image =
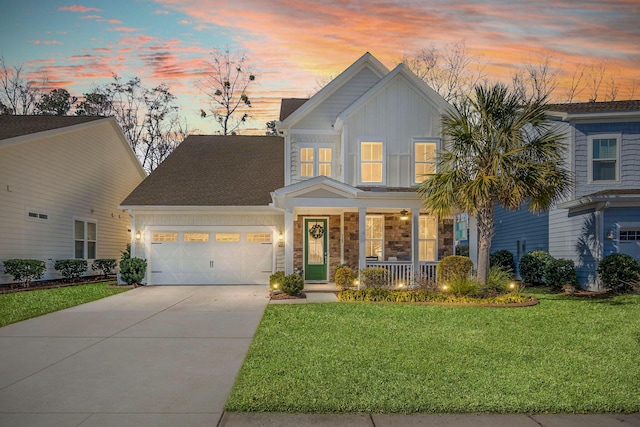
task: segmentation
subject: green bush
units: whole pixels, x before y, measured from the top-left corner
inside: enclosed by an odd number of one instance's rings
[[[411,290],[405,291],[374,288],[354,290],[347,290],[339,292],[337,296],[339,301],[350,302],[375,302],[398,303],[455,303],[462,304],[503,305],[517,303],[532,302],[532,297],[528,295],[509,293],[501,295],[486,297],[457,296],[450,294],[439,293],[422,290]]]
[[[56,260],[54,266],[55,270],[59,272],[65,280],[74,281],[78,279],[83,276],[87,269],[87,261],[83,259],[59,259],[61,260]]]
[[[111,274],[112,274],[117,264],[116,259],[97,259],[92,262],[91,269],[94,271],[101,271],[105,279]]]
[[[507,291],[511,282],[513,281],[513,272],[497,266],[492,266],[489,270],[486,284],[482,290],[486,294],[501,294]]]
[[[436,268],[438,281],[441,284],[445,284],[457,277],[468,277],[471,273],[473,269],[473,263],[469,257],[468,257],[454,255],[445,257],[439,262]]]
[[[281,289],[283,283],[285,278],[285,273],[282,271],[278,271],[270,275],[269,281],[270,289],[273,290]]]
[[[597,267],[597,272],[603,285],[605,288],[618,293],[623,293],[631,291],[634,286],[638,284],[640,272],[640,266],[634,258],[626,254],[614,253],[604,257]]]
[[[346,265],[342,265],[337,268],[335,272],[334,279],[337,289],[344,290],[354,286],[354,282],[356,278],[355,274],[352,268]]]
[[[546,283],[545,280],[544,275],[547,264],[553,259],[546,251],[532,251],[522,256],[519,263],[520,276],[524,282],[535,285],[542,285]]]
[[[513,275],[515,272],[515,267],[514,256],[510,251],[506,250],[500,250],[490,254],[490,267],[499,267],[506,271],[510,271]]]
[[[121,251],[121,256],[120,260],[121,262],[126,259],[130,259],[131,257],[131,244],[129,243],[126,244],[125,250]]]
[[[388,271],[381,267],[368,267],[360,270],[360,282],[362,287],[367,288],[382,288],[387,286],[388,278]]]
[[[557,290],[562,290],[566,285],[574,288],[578,286],[578,279],[573,260],[563,259],[552,259],[547,263],[544,275],[546,284],[551,287]]]
[[[304,286],[304,282],[301,276],[296,273],[285,276],[281,287],[282,291],[288,295],[295,295],[299,294],[302,290]]]
[[[450,293],[458,297],[464,297],[468,296],[473,297],[478,295],[480,291],[481,287],[479,282],[476,278],[469,276],[456,275],[454,276],[446,282],[446,287],[445,292]]]
[[[136,286],[141,284],[145,277],[147,263],[145,259],[135,258],[131,258],[123,259],[120,263],[120,267],[121,279],[126,283],[131,286],[131,285]]]
[[[455,255],[468,257],[469,255],[469,246],[467,245],[457,245],[455,249]]]
[[[23,287],[28,287],[33,280],[41,279],[46,269],[46,266],[44,261],[33,259],[8,259],[3,262],[4,266],[4,273],[12,276],[14,281],[20,282]]]

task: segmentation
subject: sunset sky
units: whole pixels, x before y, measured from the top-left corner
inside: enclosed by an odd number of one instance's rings
[[[3,12],[0,16],[0,54],[9,66],[22,65],[34,80],[41,73],[45,73],[52,87],[63,87],[78,97],[95,85],[108,82],[114,72],[126,79],[138,75],[147,87],[165,82],[178,97],[182,115],[187,118],[189,127],[200,133],[213,133],[218,129],[210,119],[200,119],[198,111],[206,104],[196,85],[212,49],[229,46],[231,50],[246,53],[257,76],[257,83],[250,92],[253,108],[252,133],[264,132],[264,122],[278,117],[280,97],[307,97],[318,89],[318,81],[336,75],[369,50],[390,69],[399,63],[404,54],[411,54],[432,45],[441,50],[446,44],[464,41],[469,54],[482,66],[488,79],[508,81],[516,66],[549,54],[555,67],[562,68],[567,77],[579,64],[602,63],[621,84],[619,99],[628,99],[629,87],[634,78],[640,86],[640,0],[538,0],[504,0],[482,1],[436,0],[137,0],[118,1],[1,0]]]

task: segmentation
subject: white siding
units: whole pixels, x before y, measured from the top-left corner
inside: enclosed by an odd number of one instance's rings
[[[103,122],[96,125],[41,139],[37,139],[0,148],[0,260],[15,258],[32,258],[44,260],[51,260],[74,257],[73,229],[74,217],[97,222],[97,258],[119,258],[130,238],[130,217],[118,209],[119,204],[144,179],[141,171],[135,165],[110,122]],[[46,212],[49,216],[49,223],[30,222],[25,219],[25,211],[27,207]],[[53,267],[53,261],[48,261],[49,269],[45,278],[58,277]],[[11,282],[11,276],[0,274],[0,282]]]
[[[332,150],[332,178],[338,179],[342,165],[341,154],[340,136],[336,134],[320,133],[307,132],[303,133],[292,133],[290,136],[290,144],[291,150],[290,157],[291,161],[290,165],[291,171],[291,184],[296,183],[306,179],[299,176],[299,152],[300,146],[309,147],[317,146],[331,148]]]
[[[440,138],[440,114],[404,77],[398,75],[386,85],[374,96],[347,117],[344,126],[347,162],[344,169],[345,183],[354,186],[358,185],[357,178],[358,167],[357,163],[359,143],[364,140],[384,142],[386,153],[386,187],[410,187],[413,183],[412,171],[413,145],[413,138]]]

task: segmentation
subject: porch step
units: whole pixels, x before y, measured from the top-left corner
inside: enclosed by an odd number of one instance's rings
[[[320,292],[323,293],[332,292],[336,292],[337,290],[335,283],[331,282],[332,283],[305,283],[303,290],[303,292],[308,293]]]

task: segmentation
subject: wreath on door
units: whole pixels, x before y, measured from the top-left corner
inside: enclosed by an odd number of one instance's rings
[[[324,236],[322,235],[324,234],[324,230],[323,226],[319,224],[314,224],[309,231],[309,233],[315,240],[319,239]]]

